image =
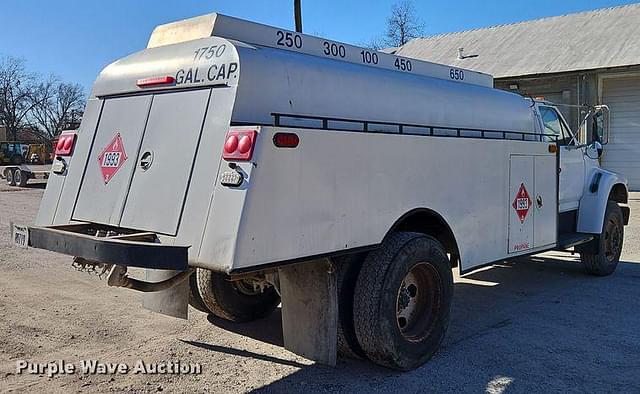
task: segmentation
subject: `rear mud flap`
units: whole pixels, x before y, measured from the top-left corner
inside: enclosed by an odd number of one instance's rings
[[[189,281],[185,280],[178,284],[165,290],[154,292],[143,293],[143,307],[154,312],[178,318],[187,319],[188,315],[189,289]],[[170,278],[182,272],[183,271],[149,269],[145,269],[145,277],[147,282],[160,282]]]
[[[282,319],[284,343],[286,349],[304,357],[326,365],[335,366],[337,355],[337,323],[338,315],[336,274],[332,264],[327,258],[279,269],[280,290],[282,301]]]

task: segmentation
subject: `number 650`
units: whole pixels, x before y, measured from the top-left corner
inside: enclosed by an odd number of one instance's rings
[[[450,71],[450,78],[454,80],[464,80],[464,71],[451,68]]]

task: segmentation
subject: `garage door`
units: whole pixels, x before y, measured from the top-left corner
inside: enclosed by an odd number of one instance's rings
[[[622,174],[628,178],[630,190],[640,191],[640,77],[621,77],[621,78],[604,79],[602,102],[608,105],[611,111],[610,136],[609,143],[605,148],[605,152],[602,163],[605,168]]]

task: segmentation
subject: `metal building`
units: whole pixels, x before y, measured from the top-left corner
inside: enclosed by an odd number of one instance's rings
[[[541,96],[560,104],[607,104],[611,110],[611,135],[602,160],[604,167],[623,174],[628,178],[631,190],[640,190],[640,3],[485,28],[415,39],[394,51],[398,55],[452,65],[492,74],[497,88],[519,92],[524,95]],[[575,131],[582,116],[577,108],[564,107],[562,111]]]

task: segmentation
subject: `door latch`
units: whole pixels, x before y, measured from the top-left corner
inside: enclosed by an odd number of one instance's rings
[[[147,171],[151,166],[153,161],[153,152],[151,151],[145,151],[141,156],[141,158],[139,164],[141,168],[143,171]]]
[[[543,204],[543,199],[541,195],[539,195],[536,197],[536,201],[537,207],[538,209],[542,208]]]

